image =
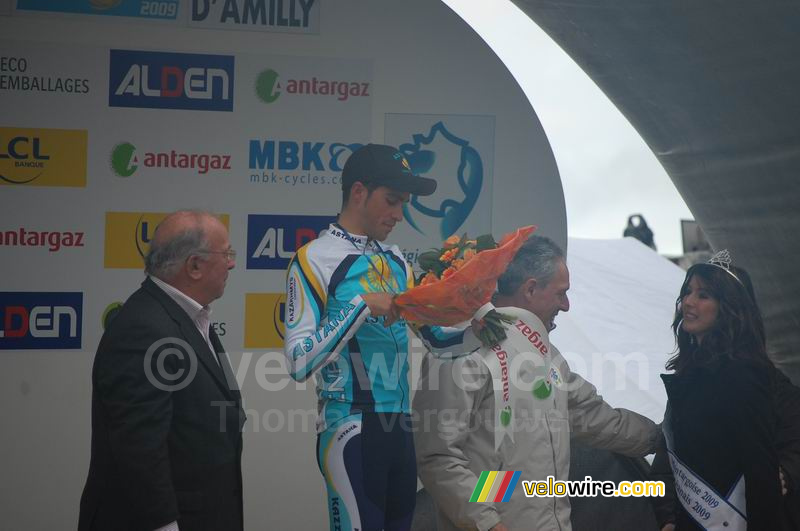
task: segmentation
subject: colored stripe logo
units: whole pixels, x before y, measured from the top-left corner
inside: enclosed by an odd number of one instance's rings
[[[477,484],[469,500],[471,502],[505,502],[509,501],[519,480],[521,473],[520,471],[483,471],[480,476]]]

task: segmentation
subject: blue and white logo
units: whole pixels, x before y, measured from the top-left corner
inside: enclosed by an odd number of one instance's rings
[[[233,111],[234,93],[234,56],[119,50],[110,50],[109,106],[122,107],[222,111]]]
[[[404,208],[405,217],[409,224],[421,234],[425,234],[418,220],[423,216],[440,220],[439,237],[445,239],[459,230],[473,210],[480,196],[484,181],[484,167],[480,153],[470,145],[469,140],[457,136],[449,131],[443,122],[438,121],[427,134],[414,134],[412,142],[401,144],[399,149],[407,158],[414,174],[422,176],[429,176],[440,180],[454,178],[461,192],[460,196],[435,199],[428,203],[424,197],[414,196]],[[446,161],[432,148],[438,141],[449,143],[458,150],[458,158]]]
[[[251,183],[272,184],[293,186],[318,185],[328,185],[339,186],[341,174],[344,164],[352,152],[361,147],[361,143],[319,142],[265,139],[250,139],[248,150],[248,157]]]
[[[394,238],[423,250],[430,246],[437,246],[445,239],[454,234],[480,235],[492,231],[492,191],[494,160],[494,117],[485,115],[455,115],[387,114],[385,120],[385,143],[398,147],[408,160],[414,174],[437,180],[437,190],[432,194],[424,197],[412,196],[404,211],[406,222],[396,227]],[[409,248],[411,260],[415,259],[413,249]]]
[[[248,215],[247,242],[247,269],[270,269],[285,270],[297,250],[307,243],[317,238],[320,232],[326,229],[336,220],[336,216],[273,215]]]
[[[81,292],[0,292],[0,350],[33,349],[81,349],[83,296]]]
[[[179,0],[48,0],[17,0],[17,10],[22,10],[99,15],[131,17],[165,20],[177,20],[179,5]]]

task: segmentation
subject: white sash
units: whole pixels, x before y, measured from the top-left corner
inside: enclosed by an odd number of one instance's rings
[[[687,513],[704,529],[710,531],[747,531],[745,491],[745,479],[742,475],[726,499],[718,493],[678,458],[673,451],[673,440],[671,426],[669,421],[670,413],[668,404],[668,409],[663,425],[669,460],[675,479],[675,487],[680,501]]]
[[[542,358],[542,366],[547,368],[544,372],[550,371],[550,344],[547,330],[539,319],[529,319],[528,323],[515,315],[515,322],[506,329],[507,337],[504,341],[491,347],[482,347],[479,352],[492,377],[493,385],[495,410],[494,414],[495,450],[499,449],[506,436],[514,443],[515,405],[518,399],[529,399],[526,393],[531,393],[532,389],[521,389],[515,384],[522,381],[519,374],[512,374],[512,369],[519,370],[522,364],[512,362],[518,353],[534,353]],[[546,383],[550,386],[550,378]]]

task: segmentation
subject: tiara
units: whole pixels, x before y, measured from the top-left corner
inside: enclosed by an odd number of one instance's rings
[[[727,249],[723,249],[715,254],[708,260],[707,264],[723,269],[741,284],[742,282],[731,268],[732,259],[730,253]]]

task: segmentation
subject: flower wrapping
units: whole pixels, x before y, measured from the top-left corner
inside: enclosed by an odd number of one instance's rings
[[[480,240],[452,237],[445,242],[437,260],[425,265],[419,257],[423,269],[428,269],[419,285],[397,296],[395,302],[402,317],[413,323],[446,326],[451,326],[471,320],[478,309],[490,301],[496,287],[496,282],[518,250],[532,233],[536,230],[536,226],[526,226],[504,236],[496,247],[481,249]],[[426,265],[433,265],[429,270]]]

